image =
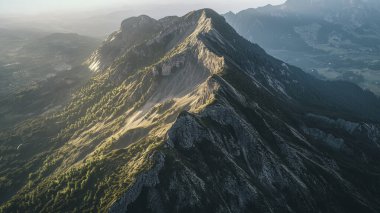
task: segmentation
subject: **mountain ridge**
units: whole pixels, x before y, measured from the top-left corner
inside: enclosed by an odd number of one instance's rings
[[[230,212],[287,210],[316,212],[330,208],[332,212],[362,211],[375,212],[380,206],[376,196],[378,192],[367,187],[380,185],[378,178],[379,128],[377,116],[379,99],[352,85],[318,81],[300,70],[266,54],[264,50],[242,38],[214,11],[207,9],[192,12],[182,17],[173,17],[156,21],[143,16],[124,21],[121,30],[112,34],[86,62],[96,74],[87,85],[80,90],[64,110],[40,121],[33,126],[24,126],[10,137],[0,136],[1,145],[8,149],[1,153],[9,163],[20,164],[29,162],[23,171],[14,170],[5,163],[0,166],[11,171],[0,183],[3,191],[9,191],[9,187],[19,187],[1,207],[3,212],[22,211],[87,211],[134,212]],[[26,177],[18,185],[8,181],[24,172]],[[131,27],[134,33],[140,31],[144,35],[123,35]],[[333,89],[342,97],[334,102],[332,98],[337,97],[328,90]],[[18,137],[28,142],[17,148]],[[356,175],[366,178],[368,182],[359,182]],[[358,102],[346,104],[353,99],[361,100],[363,105]],[[29,144],[35,148],[32,153],[27,149]],[[372,101],[375,105],[367,106]]]

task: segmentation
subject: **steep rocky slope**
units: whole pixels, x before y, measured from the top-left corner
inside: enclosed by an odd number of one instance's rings
[[[111,35],[86,63],[97,75],[77,93],[72,103],[59,113],[24,123],[11,132],[4,132],[0,138],[1,157],[0,172],[1,210],[5,212],[98,211],[121,212],[281,212],[377,212],[380,208],[379,192],[380,112],[380,99],[349,83],[320,81],[287,64],[267,55],[264,50],[242,38],[214,11],[206,9],[192,12],[182,17],[169,17],[157,20],[142,16],[124,20],[120,30]]]

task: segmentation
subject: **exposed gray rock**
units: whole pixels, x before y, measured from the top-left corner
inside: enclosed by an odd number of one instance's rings
[[[154,153],[152,157],[155,159],[155,163],[154,167],[147,171],[142,173],[137,176],[135,181],[131,187],[125,192],[123,196],[119,198],[119,200],[115,202],[109,210],[110,213],[125,212],[128,210],[128,205],[136,200],[139,195],[144,187],[152,187],[159,183],[158,174],[164,165],[165,157],[164,153],[156,152],[158,153]]]

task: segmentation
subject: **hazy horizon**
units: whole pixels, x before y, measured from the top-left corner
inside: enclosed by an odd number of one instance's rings
[[[252,1],[246,0],[238,0],[233,2],[224,0],[220,1],[214,0],[210,0],[206,2],[199,0],[194,0],[190,2],[184,3],[177,0],[167,0],[156,2],[152,0],[90,0],[68,0],[64,1],[48,0],[36,0],[32,1],[26,0],[16,0],[8,1],[0,0],[0,28],[7,29],[12,29],[35,30],[48,33],[56,32],[71,33],[76,33],[93,37],[103,38],[119,28],[121,21],[129,17],[136,16],[144,14],[157,19],[167,16],[177,15],[181,16],[193,10],[205,8],[210,8],[222,14],[230,11],[237,12],[249,8],[254,8],[271,4],[281,4],[286,0],[256,0]]]
[[[230,11],[237,12],[249,8],[264,6],[268,4],[280,4],[286,1],[284,0],[238,0],[233,2],[224,0],[219,1],[215,0],[210,0],[206,2],[199,0],[194,0],[191,2],[184,3],[177,0],[166,0],[157,2],[152,0],[141,0],[137,1],[133,0],[68,0],[64,1],[48,0],[36,0],[32,1],[26,0],[16,0],[8,1],[0,0],[0,16],[16,17],[21,18],[20,15],[31,16],[35,16],[47,14],[77,13],[83,11],[104,11],[122,9],[143,9],[158,5],[173,7],[181,7],[177,14],[172,15],[181,15],[187,7],[189,11],[191,10],[203,8],[210,8],[222,13]],[[160,11],[165,15],[165,11]]]

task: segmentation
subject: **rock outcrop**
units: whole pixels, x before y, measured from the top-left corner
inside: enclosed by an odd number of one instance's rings
[[[26,136],[46,157],[41,166],[37,162],[27,170],[35,180],[28,179],[23,188],[1,207],[3,212],[96,211],[124,212],[376,212],[380,210],[379,141],[380,101],[374,95],[348,83],[325,82],[315,79],[298,69],[270,56],[258,46],[244,39],[233,30],[219,14],[208,9],[192,12],[182,17],[172,17],[156,20],[143,16],[124,21],[121,30],[115,33],[97,50],[88,62],[98,71],[92,81],[77,94],[73,102],[62,112],[49,119],[59,131],[46,146],[34,141],[34,131]],[[40,156],[36,152],[34,160]]]

